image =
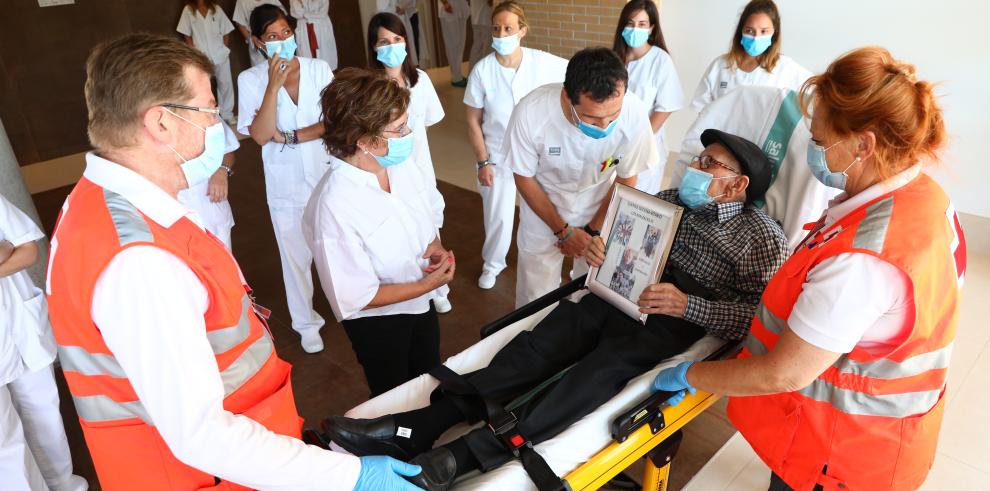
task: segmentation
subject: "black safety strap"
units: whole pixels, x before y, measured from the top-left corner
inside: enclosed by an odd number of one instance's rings
[[[531,443],[519,449],[519,457],[524,469],[537,487],[538,491],[571,491],[571,488],[567,482],[557,476],[539,453],[534,450]]]
[[[525,470],[540,491],[570,491],[570,486],[556,475],[543,458],[533,447],[533,443],[518,430],[518,421],[514,414],[498,404],[482,397],[477,389],[466,378],[443,365],[439,365],[428,373],[440,381],[439,389],[448,394],[477,399],[484,408],[488,425],[498,440],[516,457],[520,459]],[[451,398],[459,405],[458,398]]]

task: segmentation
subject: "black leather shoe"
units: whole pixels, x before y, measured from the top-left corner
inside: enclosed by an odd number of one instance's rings
[[[312,428],[305,428],[302,433],[302,439],[306,444],[317,446],[326,450],[330,450],[330,441],[326,436],[326,435]]]
[[[395,443],[397,428],[394,419],[390,414],[376,419],[355,419],[339,416],[332,416],[323,421],[322,426],[327,437],[344,449],[357,456],[385,455],[404,461],[410,458],[407,452]]]
[[[423,489],[430,491],[446,491],[452,486],[456,473],[456,462],[454,456],[450,450],[444,447],[440,447],[421,454],[409,461],[408,463],[421,466],[423,472],[411,477],[406,477],[407,480]]]

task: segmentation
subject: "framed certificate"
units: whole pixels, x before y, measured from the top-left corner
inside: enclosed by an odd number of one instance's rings
[[[664,268],[684,208],[619,183],[611,197],[602,229],[602,237],[605,241],[605,259],[602,266],[590,268],[586,282],[588,289],[630,316],[645,324],[647,315],[639,312],[638,299],[647,285],[657,282]]]

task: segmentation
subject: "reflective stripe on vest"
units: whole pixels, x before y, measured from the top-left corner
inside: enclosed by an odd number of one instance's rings
[[[151,419],[140,401],[124,402],[117,402],[104,395],[94,395],[92,396],[72,396],[77,413],[80,418],[88,422],[103,422],[135,418],[139,418],[149,425],[153,425]]]
[[[250,379],[270,357],[274,350],[273,344],[267,332],[263,331],[261,337],[253,343],[224,370],[220,372],[225,396],[234,392]],[[118,402],[106,396],[74,396],[78,415],[84,420],[94,422],[134,418],[140,418],[150,425],[152,423],[140,401]],[[58,350],[63,370],[75,372],[88,376],[108,376],[125,380],[126,375],[113,354],[91,353],[80,347],[59,345]],[[234,326],[208,332],[207,336],[214,350],[223,349],[214,353],[220,354],[245,341],[250,333],[248,315],[252,311],[249,299],[246,294],[242,300],[242,312],[238,323]]]
[[[798,392],[812,399],[828,403],[836,409],[849,414],[901,418],[924,413],[930,410],[937,402],[942,389],[896,394],[874,395],[847,389],[840,388],[820,379],[816,380]]]
[[[104,199],[118,236],[119,243],[122,247],[135,242],[149,242],[153,241],[153,236],[147,224],[135,206],[118,194],[104,188]]]
[[[902,418],[928,411],[937,402],[941,389],[926,391],[879,395],[838,387],[824,380],[818,379],[797,392],[818,401],[827,402],[839,410],[850,414],[882,416]],[[916,355],[899,362],[887,359],[882,359],[866,362],[858,362],[843,354],[833,365],[839,372],[865,378],[884,379],[896,379],[916,376],[931,370],[947,368],[951,356],[952,344],[937,350]],[[756,316],[765,329],[777,336],[781,335],[786,322],[778,317],[761,303],[757,311]],[[768,352],[767,348],[759,338],[750,333],[745,342],[745,346],[753,355],[763,355]]]
[[[249,314],[252,310],[251,301],[246,293],[241,300],[241,314],[237,324],[230,327],[208,331],[207,336],[214,353],[219,355],[231,349],[246,340],[250,333]]]
[[[882,251],[892,213],[893,209],[893,197],[889,196],[870,205],[866,209],[865,216],[859,225],[853,240],[852,246],[855,248],[869,250],[878,254]]]

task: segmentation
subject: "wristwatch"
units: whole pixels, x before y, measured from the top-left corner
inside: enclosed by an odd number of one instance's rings
[[[234,172],[233,171],[230,167],[225,164],[221,164],[220,167],[221,168],[225,170],[228,177],[232,176]]]
[[[489,159],[484,159],[486,160],[477,161],[476,163],[478,171],[479,170],[489,165],[494,165]]]
[[[589,223],[582,228],[588,234],[593,237],[600,236],[600,231],[592,228],[591,227]]]

